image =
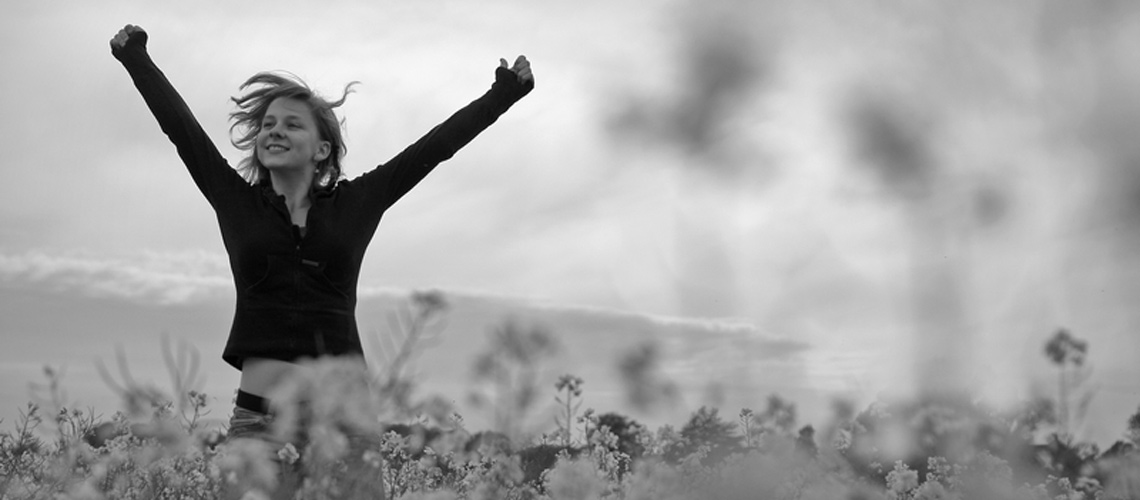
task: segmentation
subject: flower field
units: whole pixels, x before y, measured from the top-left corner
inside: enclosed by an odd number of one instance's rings
[[[493,348],[476,359],[476,381],[484,387],[483,407],[494,415],[495,430],[467,429],[463,417],[438,398],[416,396],[413,381],[402,376],[402,365],[446,307],[440,297],[427,295],[414,298],[397,348],[382,374],[370,373],[357,363],[333,359],[315,360],[306,375],[283,383],[272,397],[281,407],[267,438],[226,440],[226,430],[201,425],[207,396],[186,387],[195,378],[189,357],[170,355],[176,397],[123,379],[118,388],[124,408],[108,419],[65,405],[55,371],[48,369],[45,400],[29,405],[0,432],[0,499],[47,499],[382,498],[416,500],[487,499],[620,500],[717,499],[832,500],[947,500],[1140,499],[1140,411],[1122,426],[1121,439],[1106,451],[1066,433],[1066,402],[1038,399],[1013,412],[1001,413],[951,398],[875,404],[862,408],[837,400],[829,421],[818,427],[797,423],[794,403],[771,395],[760,410],[744,409],[727,419],[715,408],[697,408],[687,422],[651,429],[620,413],[582,409],[584,381],[566,374],[551,388],[527,385],[549,342],[542,332],[505,327]],[[644,370],[627,369],[627,394],[646,405],[654,399],[652,363],[640,363]],[[553,405],[560,413],[545,432],[522,432],[529,411],[540,405]],[[1073,346],[1084,348],[1065,332],[1045,349],[1061,370],[1069,368]],[[295,488],[282,494],[281,481],[295,481]]]

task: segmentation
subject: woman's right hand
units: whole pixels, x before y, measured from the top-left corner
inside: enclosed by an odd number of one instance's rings
[[[146,32],[141,27],[128,24],[117,33],[110,41],[112,51],[116,52],[130,45],[138,45],[145,49],[146,43],[148,37]]]

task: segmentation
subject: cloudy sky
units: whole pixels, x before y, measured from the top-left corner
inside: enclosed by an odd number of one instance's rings
[[[64,367],[69,399],[109,414],[117,405],[95,368],[97,359],[111,367],[121,349],[135,378],[166,384],[159,339],[192,345],[202,356],[203,389],[214,398],[214,416],[225,416],[239,375],[219,360],[232,312],[232,284],[214,218],[106,43],[127,22],[150,33],[149,50],[232,164],[241,157],[228,143],[229,98],[253,72],[284,68],[331,95],[351,80],[363,82],[345,104],[350,179],[384,161],[490,86],[498,59],[526,53],[536,73],[537,89],[387,213],[362,268],[359,316],[366,337],[385,336],[389,317],[412,290],[441,289],[453,304],[446,328],[417,361],[423,389],[464,402],[472,357],[507,317],[549,329],[564,348],[545,368],[550,382],[567,371],[585,378],[586,404],[602,411],[625,409],[614,362],[644,340],[662,345],[662,372],[681,386],[683,404],[644,420],[677,423],[699,404],[718,404],[728,416],[777,392],[800,405],[808,419],[823,419],[829,399],[891,397],[933,385],[963,386],[999,406],[1057,389],[1041,347],[1061,326],[1089,341],[1094,399],[1083,433],[1103,442],[1115,439],[1140,401],[1138,319],[1140,151],[1136,146],[1140,70],[1126,51],[1138,42],[1138,12],[1123,2],[1076,8],[1060,1],[1005,3],[876,2],[874,9],[847,3],[632,1],[330,1],[317,11],[308,2],[205,2],[169,6],[121,0],[99,3],[15,2],[0,20],[1,140],[10,181],[0,185],[0,416],[8,425],[47,365]],[[922,366],[946,366],[954,381],[943,381]]]

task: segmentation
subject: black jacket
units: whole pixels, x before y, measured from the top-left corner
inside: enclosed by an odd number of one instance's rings
[[[197,122],[187,105],[147,54],[144,35],[112,53],[124,65],[161,128],[175,146],[197,186],[215,210],[231,266],[237,294],[235,316],[222,359],[239,369],[247,356],[286,360],[325,355],[363,354],[355,318],[357,282],[365,251],[385,210],[426,176],[439,163],[448,159],[533,88],[533,82],[521,83],[513,72],[498,67],[494,84],[484,95],[463,108],[392,159],[353,180],[341,180],[333,189],[314,193],[303,237],[292,223],[282,195],[278,195],[267,181],[253,186],[232,169]]]

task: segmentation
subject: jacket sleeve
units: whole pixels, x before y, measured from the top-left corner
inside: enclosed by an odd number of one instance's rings
[[[358,190],[368,199],[363,203],[371,210],[384,211],[410,190],[440,163],[450,158],[485,129],[492,124],[516,102],[533,89],[533,81],[520,82],[516,73],[501,67],[496,69],[496,80],[490,89],[482,96],[461,109],[387,162],[347,183],[352,191]]]
[[[197,186],[213,207],[217,209],[219,195],[237,189],[248,189],[249,185],[227,162],[199,124],[188,106],[163,74],[152,61],[145,47],[146,36],[144,32],[140,39],[132,39],[121,48],[112,49],[113,56],[123,64],[141,95],[165,134],[175,146],[179,155]]]

